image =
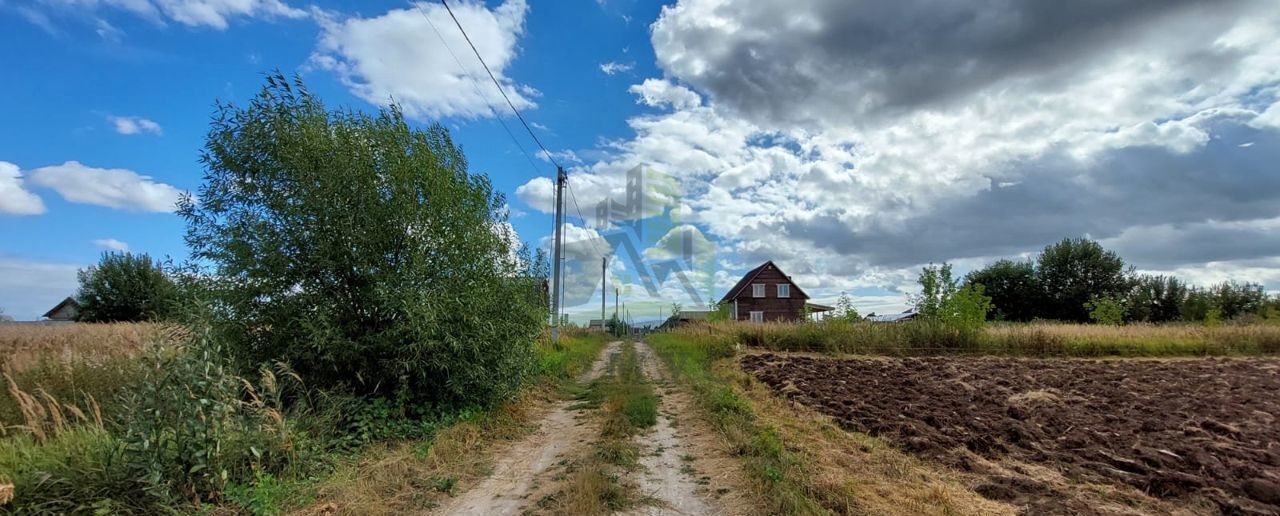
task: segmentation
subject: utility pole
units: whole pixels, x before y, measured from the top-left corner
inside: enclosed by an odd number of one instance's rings
[[[607,256],[602,257],[602,272],[601,295],[601,323],[603,326],[605,319],[606,304],[607,292],[606,272],[607,270]]]
[[[551,342],[558,344],[559,340],[560,311],[561,307],[562,277],[563,231],[562,232],[564,203],[563,194],[567,180],[567,176],[562,167],[557,167],[557,174],[555,198],[555,222],[553,251],[554,259],[553,271],[554,278],[551,304],[552,312]]]
[[[619,293],[618,288],[615,287],[615,317],[619,317],[618,304],[618,299]]]

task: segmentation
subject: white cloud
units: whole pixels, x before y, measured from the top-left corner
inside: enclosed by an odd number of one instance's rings
[[[641,84],[630,86],[629,91],[640,96],[639,102],[654,107],[668,106],[676,110],[693,108],[701,105],[701,99],[697,94],[685,87],[673,84],[667,80],[655,79],[647,79]]]
[[[610,61],[599,65],[601,71],[607,75],[611,76],[616,74],[630,72],[635,65],[627,63],[621,63]]]
[[[897,12],[836,0],[781,6],[765,3],[683,0],[665,9],[651,31],[658,60],[666,75],[631,87],[641,103],[670,110],[629,119],[636,136],[604,144],[609,156],[573,171],[579,197],[617,195],[628,170],[641,163],[681,180],[689,219],[748,267],[772,257],[790,273],[827,293],[869,287],[910,288],[920,263],[1022,254],[1064,237],[1091,233],[1101,239],[1159,224],[1187,225],[1212,220],[1264,220],[1280,216],[1280,180],[1268,164],[1280,148],[1280,44],[1280,15],[1265,2],[1245,1],[1217,10],[1187,4],[1150,14],[1128,4],[1024,4],[1008,17],[977,18],[979,26],[1003,20],[1008,30],[931,34],[948,28],[975,28],[955,21],[985,7],[966,4],[929,12],[922,27],[895,21],[880,31],[840,31]],[[1049,38],[1041,25],[1088,20],[1115,8],[1128,13],[1092,37]],[[536,192],[550,211],[551,182],[542,178],[521,187],[529,198]],[[1058,59],[1023,59],[1024,45]],[[1256,142],[1246,153],[1236,149],[1240,141]],[[988,41],[1013,34],[1018,41]],[[972,62],[969,73],[954,62]],[[1256,255],[1260,249],[1229,248]]]
[[[171,185],[156,182],[151,178],[126,169],[108,169],[86,166],[76,161],[69,161],[64,164],[39,168],[30,172],[31,184],[56,190],[64,199],[72,202],[136,211],[170,212],[175,210],[177,202],[182,192]]]
[[[342,18],[332,13],[319,14],[321,30],[317,47],[309,60],[312,66],[333,72],[356,96],[381,106],[393,99],[400,103],[406,115],[418,119],[452,116],[485,117],[494,115],[490,105],[503,106],[505,102],[443,6],[436,3],[419,2],[409,9],[393,9],[379,16]],[[453,11],[488,66],[518,109],[534,108],[537,91],[526,85],[516,83],[503,74],[515,59],[528,8],[524,0],[508,0],[490,11],[479,2],[462,2],[453,7]]]
[[[528,206],[542,213],[554,213],[555,186],[551,179],[544,177],[536,177],[516,189],[516,196]]]
[[[163,134],[163,130],[159,124],[149,119],[135,116],[108,116],[108,120],[112,123],[115,129],[119,134],[130,135],[145,133],[149,133],[159,135]]]
[[[44,213],[46,209],[40,197],[26,190],[23,185],[22,175],[19,167],[12,163],[0,160],[0,213],[15,215],[35,215]]]
[[[108,238],[106,239],[99,239],[93,240],[93,244],[98,247],[112,251],[125,252],[129,251],[129,245],[125,242],[116,239]]]
[[[26,16],[28,20],[49,30],[52,26],[48,13],[70,18],[92,14],[97,32],[105,39],[118,39],[122,33],[96,14],[101,11],[116,11],[125,12],[148,20],[160,26],[172,22],[193,27],[210,27],[220,30],[226,29],[233,18],[284,18],[295,19],[307,17],[306,11],[294,8],[279,0],[45,0],[39,4],[45,11],[34,11]]]

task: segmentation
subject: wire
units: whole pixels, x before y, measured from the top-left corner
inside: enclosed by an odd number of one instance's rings
[[[561,168],[559,164],[538,138],[524,118],[514,105],[502,86],[484,61],[477,49],[450,8],[446,0],[440,0],[455,23],[489,76],[511,109],[515,114],[535,142],[543,151],[546,158],[559,168]]]
[[[571,183],[566,180],[566,186],[570,195],[570,198],[573,204],[575,211],[578,215],[579,219],[586,225],[587,221],[581,212],[572,189]],[[591,245],[594,251],[600,256],[605,256],[606,254],[602,252],[596,244],[594,238],[589,238],[588,241]]]
[[[465,76],[469,79],[478,97],[482,99],[492,115],[498,120],[504,130],[519,150],[526,158],[536,175],[543,175],[536,163],[518,140],[486,96],[479,87],[479,81],[470,74],[439,31],[423,8],[421,3],[411,2],[428,23],[436,34],[442,44],[453,58]]]

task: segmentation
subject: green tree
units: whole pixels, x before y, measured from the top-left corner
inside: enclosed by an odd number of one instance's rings
[[[292,83],[277,73],[245,107],[219,102],[201,157],[205,170],[198,201],[188,196],[180,202],[179,213],[187,223],[186,240],[196,261],[206,268],[204,291],[217,333],[238,359],[250,365],[278,361],[289,363],[308,382],[396,400],[403,407],[427,410],[493,402],[511,394],[532,369],[534,344],[546,326],[545,262],[530,259],[507,224],[503,197],[494,191],[487,176],[468,172],[468,161],[444,127],[434,123],[424,130],[411,128],[396,105],[372,114],[329,110],[297,80]]]
[[[1211,310],[1215,309],[1215,301],[1211,293],[1203,288],[1195,287],[1190,287],[1180,303],[1178,309],[1180,317],[1183,321],[1201,321],[1205,320]],[[1219,309],[1218,316],[1222,315]]]
[[[121,322],[154,321],[166,319],[174,312],[178,289],[173,281],[157,262],[153,261],[148,255],[123,252],[107,252],[102,254],[98,264],[79,271],[78,276],[80,286],[76,297],[79,304],[78,320],[85,322]]]
[[[1038,315],[1036,311],[1042,308],[1043,293],[1037,277],[1034,264],[1029,261],[1017,261],[1002,259],[983,268],[970,272],[965,279],[966,285],[983,285],[985,294],[991,298],[992,306],[990,317],[997,320],[1018,321],[1030,321]]]
[[[1186,284],[1172,276],[1142,275],[1135,278],[1125,304],[1127,308],[1128,319],[1143,322],[1165,322],[1178,320],[1181,316],[1180,309],[1189,293]]]
[[[991,298],[984,294],[984,287],[979,284],[970,284],[956,289],[950,296],[943,300],[941,319],[947,325],[967,331],[976,331],[984,325],[991,310],[992,305]]]
[[[1037,259],[1037,276],[1046,296],[1042,317],[1067,321],[1087,322],[1089,317],[1084,305],[1096,297],[1120,297],[1128,291],[1130,285],[1129,272],[1123,260],[1115,253],[1104,248],[1095,241],[1084,239],[1066,239],[1046,247]]]
[[[851,298],[846,292],[842,292],[835,305],[835,316],[850,321],[857,321],[862,319],[854,306]]]
[[[922,317],[931,318],[941,317],[943,302],[948,298],[959,288],[958,282],[952,277],[952,266],[945,262],[939,266],[931,264],[922,269],[917,281],[921,288],[921,293],[910,298],[916,310]]]
[[[913,298],[915,308],[922,318],[939,320],[950,326],[965,330],[976,330],[983,325],[991,308],[991,298],[984,294],[984,287],[979,284],[969,284],[961,286],[958,280],[953,277],[951,265],[945,262],[939,266],[929,265],[923,269],[918,279],[922,289],[921,293]]]
[[[1227,281],[1210,287],[1210,292],[1214,300],[1214,305],[1220,309],[1222,317],[1226,319],[1232,319],[1245,314],[1257,314],[1265,304],[1267,297],[1263,286],[1255,283],[1238,283],[1234,281]]]
[[[708,304],[710,312],[707,317],[708,322],[719,322],[732,320],[732,305],[721,302],[717,302]]]
[[[1099,324],[1118,325],[1122,324],[1125,318],[1126,309],[1123,301],[1113,297],[1100,297],[1085,303],[1084,308],[1087,310],[1092,321]]]

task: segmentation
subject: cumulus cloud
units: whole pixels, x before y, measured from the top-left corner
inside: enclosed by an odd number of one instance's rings
[[[421,2],[408,9],[393,9],[379,16],[364,18],[356,16],[344,18],[332,13],[322,13],[319,17],[321,31],[316,49],[309,60],[312,66],[333,72],[357,96],[373,104],[385,104],[393,99],[400,103],[406,115],[418,119],[452,116],[486,117],[495,115],[489,104],[506,104],[498,90],[474,56],[470,47],[443,6],[436,3]],[[507,78],[504,73],[516,57],[518,40],[523,35],[527,5],[524,0],[509,0],[489,10],[480,2],[461,2],[452,9],[482,57],[518,109],[533,108],[536,90]]]
[[[182,192],[173,186],[155,181],[151,178],[126,169],[106,169],[87,166],[75,161],[69,161],[64,164],[39,168],[30,172],[31,184],[55,190],[67,201],[133,211],[170,212],[174,210]]]
[[[112,123],[114,128],[119,134],[128,135],[132,135],[144,133],[149,133],[157,135],[163,134],[163,130],[159,124],[149,119],[135,116],[108,116],[108,120]]]
[[[46,0],[39,3],[41,10],[28,9],[27,19],[51,32],[55,28],[50,18],[50,14],[65,17],[81,16],[109,11],[128,13],[161,25],[171,22],[193,27],[210,27],[220,30],[227,29],[234,18],[302,18],[308,16],[305,11],[292,7],[280,0]],[[98,33],[106,39],[119,39],[121,32],[102,19],[95,16],[94,21]]]
[[[666,110],[629,119],[635,137],[606,143],[607,157],[575,170],[574,180],[605,186],[624,184],[626,171],[641,163],[679,179],[689,220],[733,253],[729,266],[740,270],[773,258],[817,297],[868,286],[908,291],[920,264],[949,260],[970,268],[1000,256],[1027,255],[1062,237],[1090,236],[1111,242],[1143,270],[1181,270],[1212,263],[1217,270],[1255,271],[1248,277],[1274,278],[1256,271],[1278,253],[1261,234],[1280,213],[1280,121],[1280,14],[1264,1],[1236,1],[1210,5],[1193,2],[1079,2],[1057,5],[1026,2],[1000,8],[982,3],[897,2],[892,6],[831,0],[778,7],[767,3],[683,0],[666,8],[651,29],[655,52],[665,75],[631,87],[641,103]],[[1160,241],[1192,250],[1171,255]],[[1144,235],[1157,236],[1143,252]]]
[[[542,213],[553,213],[555,204],[555,186],[552,180],[546,177],[537,177],[516,188],[516,196],[523,202],[530,207]]]
[[[93,244],[98,247],[112,251],[123,252],[129,251],[129,245],[125,242],[115,239],[107,238],[109,239],[99,239],[93,240]]]
[[[41,198],[25,189],[20,168],[15,164],[0,160],[0,213],[15,215],[35,215],[44,213],[46,209]]]

